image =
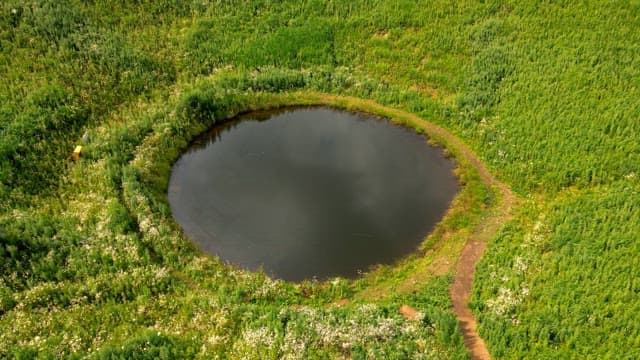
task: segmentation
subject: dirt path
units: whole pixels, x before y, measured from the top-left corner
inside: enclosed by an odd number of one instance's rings
[[[484,342],[477,332],[477,322],[467,304],[469,300],[473,281],[473,276],[476,264],[483,252],[485,247],[485,242],[471,241],[466,244],[457,264],[455,276],[453,284],[450,290],[450,295],[453,305],[453,309],[458,319],[459,324],[464,340],[465,345],[470,353],[472,359],[490,359],[490,355]]]
[[[464,340],[465,345],[470,353],[472,359],[484,360],[490,358],[490,354],[483,340],[477,332],[477,322],[471,310],[467,305],[470,299],[476,265],[483,254],[487,243],[503,224],[511,218],[511,210],[515,201],[515,197],[509,187],[495,179],[485,166],[467,146],[448,132],[415,116],[415,121],[426,127],[428,133],[435,133],[457,148],[460,152],[478,171],[485,185],[495,190],[494,199],[500,202],[495,206],[491,215],[487,218],[472,232],[472,236],[467,242],[457,262],[453,283],[450,289],[450,295],[453,306],[453,310],[457,317]]]
[[[485,185],[493,189],[495,193],[494,200],[500,201],[495,206],[491,215],[487,218],[472,232],[472,236],[467,242],[457,262],[453,283],[450,289],[450,295],[453,306],[453,310],[457,317],[464,340],[465,345],[470,353],[472,359],[484,360],[490,358],[490,354],[483,340],[477,332],[477,322],[468,305],[471,294],[476,265],[483,254],[487,243],[503,224],[511,218],[511,210],[515,201],[515,197],[508,186],[500,182],[492,176],[485,166],[467,146],[448,132],[420,119],[415,120],[428,129],[428,134],[432,130],[457,148],[460,152],[478,171]]]
[[[516,199],[510,189],[504,184],[492,177],[484,165],[475,156],[471,151],[465,149],[465,154],[479,171],[486,185],[492,187],[497,194],[499,203],[494,207],[493,212],[488,218],[484,219],[483,223],[472,232],[472,238],[468,240],[457,262],[453,284],[449,290],[454,312],[458,319],[459,325],[463,335],[465,345],[469,351],[472,359],[484,360],[490,359],[490,355],[484,342],[477,332],[477,322],[471,310],[467,305],[470,299],[476,265],[482,256],[488,241],[494,236],[501,226],[511,218],[511,210]]]
[[[323,94],[317,94],[318,100],[330,104],[338,104],[345,103],[350,107],[375,110],[380,113],[384,113],[393,118],[409,120],[423,127],[428,135],[436,139],[440,138],[458,151],[457,157],[462,157],[478,170],[484,184],[494,191],[494,201],[499,201],[494,206],[490,215],[486,217],[480,225],[472,231],[457,261],[453,283],[450,289],[450,296],[453,306],[453,310],[458,319],[465,345],[470,353],[472,359],[490,359],[490,354],[484,342],[477,332],[477,322],[468,305],[471,293],[476,265],[483,254],[487,243],[495,234],[503,224],[511,218],[511,210],[516,200],[509,187],[495,179],[485,166],[469,147],[449,132],[412,114],[399,110],[389,108],[368,100],[346,97],[340,97]]]
[[[490,359],[490,355],[484,342],[477,332],[477,322],[471,311],[467,305],[470,298],[476,264],[482,256],[488,240],[494,235],[501,225],[510,219],[510,214],[515,198],[509,189],[503,184],[489,177],[487,184],[493,185],[501,195],[501,203],[494,209],[494,213],[473,233],[473,238],[467,242],[457,262],[454,280],[450,290],[450,295],[453,305],[453,309],[458,319],[464,339],[465,345],[469,351],[472,359]]]
[[[485,185],[495,190],[494,200],[499,201],[494,207],[491,215],[485,219],[472,233],[471,237],[467,242],[457,262],[453,283],[450,289],[450,295],[453,306],[453,310],[457,317],[464,340],[465,345],[470,353],[472,359],[484,360],[490,358],[490,354],[483,340],[477,332],[477,322],[468,304],[471,294],[476,265],[483,254],[487,243],[503,224],[511,218],[511,210],[515,201],[515,197],[509,187],[495,179],[484,165],[468,146],[446,131],[415,116],[413,120],[426,127],[428,134],[435,133],[457,148],[461,154],[477,169]]]

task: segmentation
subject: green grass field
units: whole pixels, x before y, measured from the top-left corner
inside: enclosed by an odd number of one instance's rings
[[[414,114],[453,133],[476,152],[497,178],[509,185],[519,198],[511,219],[492,237],[476,272],[471,304],[482,336],[494,358],[562,359],[567,358],[640,358],[640,64],[640,1],[417,1],[401,0],[209,1],[6,0],[0,4],[0,358],[208,358],[235,359],[295,358],[468,359],[448,295],[454,268],[424,276],[439,259],[455,260],[466,240],[488,215],[495,200],[471,166],[458,156],[460,179],[465,185],[450,212],[417,253],[395,265],[378,267],[357,281],[338,279],[291,284],[225,265],[223,261],[203,255],[183,237],[171,217],[165,194],[171,164],[194,136],[216,123],[251,109],[320,102],[387,115],[423,131],[420,126],[379,107],[364,105],[356,97]],[[419,320],[405,320],[397,311],[403,303],[420,310]],[[80,162],[69,159],[75,145],[85,146]],[[454,156],[460,155],[454,145],[441,141]],[[407,289],[407,279],[420,279]]]

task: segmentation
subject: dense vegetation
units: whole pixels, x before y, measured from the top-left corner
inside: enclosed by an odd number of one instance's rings
[[[308,93],[318,92],[358,96],[415,113],[456,133],[522,198],[512,218],[491,242],[477,272],[472,306],[480,321],[480,332],[496,358],[636,358],[640,356],[640,240],[640,30],[640,3],[634,1],[480,2],[342,0],[326,1],[149,1],[11,0],[0,3],[0,336],[0,357],[172,358],[176,357],[463,358],[467,357],[447,298],[451,273],[426,279],[410,292],[392,291],[421,260],[413,258],[395,268],[381,268],[357,281],[337,279],[290,284],[230,267],[193,249],[171,219],[164,195],[170,164],[196,133],[243,110],[311,101]],[[462,181],[469,184],[436,234],[448,240],[446,227],[470,230],[491,198],[469,169],[461,169]],[[396,309],[406,303],[421,311],[419,320],[405,320]],[[368,288],[382,284],[391,292],[384,298],[366,298]],[[80,162],[68,159],[74,145],[86,146]],[[423,250],[429,259],[430,237]]]

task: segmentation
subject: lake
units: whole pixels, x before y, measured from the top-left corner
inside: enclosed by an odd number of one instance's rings
[[[204,251],[232,264],[252,270],[261,269],[272,277],[293,281],[315,278],[322,279],[338,276],[352,278],[376,264],[389,264],[413,252],[441,219],[459,188],[453,172],[455,164],[445,157],[442,149],[428,145],[426,136],[376,116],[324,107],[302,107],[247,113],[216,127],[198,137],[173,166],[168,192],[172,214],[187,235]]]

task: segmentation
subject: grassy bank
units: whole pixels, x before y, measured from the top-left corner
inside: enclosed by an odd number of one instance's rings
[[[292,285],[235,269],[200,254],[180,234],[169,213],[164,194],[170,164],[196,133],[241,111],[289,104],[322,103],[380,114],[422,129],[411,116],[427,119],[454,134],[477,154],[493,173],[523,198],[512,219],[491,241],[478,268],[472,305],[480,321],[480,332],[495,358],[636,358],[640,347],[638,262],[640,190],[640,108],[639,5],[636,1],[598,2],[538,2],[350,1],[150,2],[13,0],[0,3],[0,321],[0,357],[125,357],[147,348],[149,357],[179,354],[189,357],[351,357],[356,358],[465,357],[447,295],[453,260],[494,199],[452,144],[427,131],[459,160],[466,186],[448,216],[416,256],[372,272],[360,280]],[[421,322],[406,322],[396,311],[405,302],[424,312]],[[69,161],[69,153],[86,132],[89,136],[81,162]],[[390,110],[352,97],[374,101]]]
[[[67,172],[56,190],[59,197],[38,199],[38,208],[13,212],[4,224],[16,255],[28,256],[28,269],[19,260],[5,265],[13,274],[7,273],[2,301],[2,326],[13,328],[2,337],[5,354],[21,355],[46,354],[75,355],[132,354],[148,347],[164,353],[172,349],[190,356],[254,357],[398,357],[435,356],[449,358],[466,357],[454,315],[449,309],[450,266],[433,272],[432,262],[454,263],[471,227],[479,221],[491,198],[472,165],[459,155],[458,175],[465,186],[445,219],[418,253],[393,266],[377,267],[356,282],[337,278],[327,282],[307,281],[298,285],[272,280],[261,274],[236,269],[193,248],[172,219],[166,199],[166,189],[171,164],[194,136],[216,123],[250,110],[304,104],[323,104],[385,116],[423,132],[431,131],[413,120],[412,115],[356,98],[323,95],[309,90],[336,87],[333,78],[307,72],[264,69],[259,72],[232,71],[212,76],[169,96],[134,103],[87,132],[90,139],[80,162],[67,162]],[[405,303],[422,311],[419,320],[407,321],[397,311]],[[39,253],[21,243],[25,229],[34,229],[34,244],[42,247]],[[457,156],[457,148],[436,134],[432,137]],[[419,283],[406,284],[419,269],[422,273]],[[35,233],[46,225],[51,233]]]

